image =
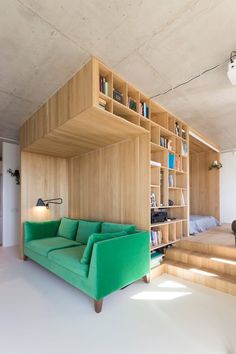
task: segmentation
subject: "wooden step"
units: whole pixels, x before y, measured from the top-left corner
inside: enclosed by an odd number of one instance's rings
[[[189,281],[203,285],[229,294],[236,296],[236,277],[228,275],[223,275],[217,272],[211,272],[205,268],[195,267],[189,266],[184,263],[180,262],[176,262],[171,260],[165,260],[166,269],[167,273],[184,279]]]
[[[224,257],[215,256],[198,252],[177,247],[172,247],[167,250],[165,257],[166,260],[172,260],[176,262],[186,263],[185,264],[202,268],[208,269],[208,271],[215,271],[222,274],[227,274],[236,277],[236,259],[231,259]]]
[[[177,242],[175,247],[201,253],[213,255],[222,258],[226,258],[234,260],[236,260],[236,247],[227,247],[219,245],[213,244],[209,244],[197,242],[192,241],[188,239],[189,240],[181,240]]]

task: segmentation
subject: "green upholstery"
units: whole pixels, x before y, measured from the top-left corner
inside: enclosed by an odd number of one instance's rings
[[[52,237],[56,236],[61,221],[59,220],[52,220],[54,221],[36,222],[30,222],[28,221],[24,223],[24,241],[27,242],[32,240],[37,239]]]
[[[116,237],[123,236],[125,236],[127,233],[124,231],[120,232],[112,233],[101,234],[103,233],[95,233],[89,236],[88,242],[84,251],[83,258],[82,256],[81,263],[84,264],[89,264],[90,262],[91,257],[94,244],[96,242],[102,241]]]
[[[71,271],[81,276],[86,277],[88,272],[88,264],[82,264],[80,261],[83,255],[85,247],[87,247],[85,245],[81,245],[76,247],[72,247],[65,249],[56,250],[49,253],[48,258],[53,261],[60,265],[61,265]]]
[[[92,248],[91,259],[89,264],[85,264],[81,262],[86,246],[72,240],[56,236],[60,221],[55,221],[38,223],[26,222],[24,225],[24,255],[28,257],[96,300],[100,300],[111,293],[141,278],[145,275],[149,273],[150,268],[149,231],[135,231],[134,233],[123,236],[114,235],[114,228],[108,239],[95,241]],[[124,226],[123,231],[129,231],[133,225]]]
[[[101,229],[101,222],[92,221],[80,220],[76,238],[76,241],[85,244],[87,244],[89,236],[94,233],[100,233]]]
[[[126,231],[128,235],[129,234],[136,232],[136,226],[132,224],[122,224],[114,223],[104,222],[103,224],[102,222],[101,233],[111,233],[115,232]]]
[[[77,220],[64,217],[63,217],[60,224],[58,231],[58,236],[73,240],[75,240],[76,234],[78,227],[79,221]]]
[[[30,241],[26,243],[24,247],[26,248],[26,247],[41,255],[46,256],[47,256],[50,251],[69,247],[78,246],[78,243],[72,240],[67,239],[62,237],[50,237],[52,238],[47,238],[35,240]]]

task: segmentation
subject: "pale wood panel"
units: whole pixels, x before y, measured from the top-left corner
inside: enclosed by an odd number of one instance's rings
[[[26,121],[21,128],[20,133],[20,137],[21,147],[24,148],[45,136],[63,124],[70,119],[75,117],[81,112],[92,106],[93,102],[93,75],[92,68],[94,65],[94,59],[93,59],[88,63],[76,74],[43,105],[38,111],[33,114],[31,118]]]
[[[88,219],[104,220],[116,222],[133,223],[142,229],[148,229],[149,223],[149,138],[147,134],[146,135],[122,142],[75,158],[71,158],[69,163],[70,177],[70,216],[77,217]]]
[[[210,215],[216,217],[218,220],[220,216],[220,171],[215,169],[209,171],[209,167],[214,160],[219,160],[220,155],[216,152],[212,151],[208,152],[195,153],[190,155],[190,210],[191,214],[206,215]]]
[[[21,152],[21,223],[27,220],[32,221],[38,221],[54,219],[68,215],[68,162],[66,159],[25,152]],[[46,208],[39,208],[35,207],[38,198],[47,199],[59,197],[63,198],[63,205],[56,205],[50,204],[50,209],[46,211]]]
[[[29,128],[29,137],[31,144],[27,147],[23,148],[24,151],[28,151],[43,154],[62,157],[70,157],[85,153],[89,151],[98,149],[105,146],[148,132],[142,127],[135,125],[124,119],[113,115],[112,113],[103,111],[99,108],[95,107],[91,107],[74,118],[67,121],[66,122],[35,141],[31,141],[35,136],[35,132],[37,129],[33,123],[30,127],[33,129],[33,133]]]

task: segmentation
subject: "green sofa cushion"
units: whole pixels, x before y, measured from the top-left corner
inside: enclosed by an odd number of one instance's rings
[[[58,236],[73,240],[75,240],[76,234],[78,227],[79,221],[77,220],[64,217],[63,217],[61,221],[61,223],[58,230]]]
[[[84,264],[89,264],[91,259],[92,252],[94,243],[97,242],[102,241],[113,238],[127,235],[127,232],[124,231],[113,233],[95,233],[89,236],[88,242],[84,251],[83,258],[82,256],[81,263]]]
[[[48,258],[59,265],[80,276],[86,277],[88,273],[88,266],[89,265],[80,263],[80,261],[84,252],[84,250],[86,246],[84,245],[80,245],[80,246],[63,249],[53,251],[49,253]]]
[[[92,221],[80,220],[76,238],[76,241],[81,243],[83,244],[87,244],[89,236],[94,233],[100,233],[101,231],[101,222]]]
[[[24,238],[25,242],[29,241],[33,238],[34,239],[39,239],[47,237],[53,237],[57,235],[58,230],[61,220],[54,220],[50,221],[38,222],[34,222],[26,221],[24,224]]]
[[[25,243],[25,247],[39,254],[44,256],[48,256],[48,253],[53,250],[69,247],[78,246],[78,243],[72,240],[69,240],[65,238],[61,237],[51,237],[49,238],[39,239],[31,241]]]
[[[132,224],[122,224],[114,223],[104,222],[103,224],[102,222],[101,233],[111,233],[123,231],[126,231],[128,235],[129,234],[134,233],[136,230],[136,226]]]

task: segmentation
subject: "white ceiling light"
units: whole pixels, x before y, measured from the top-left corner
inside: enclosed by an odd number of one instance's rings
[[[232,58],[236,56],[236,51],[232,51],[230,57],[230,62],[229,60],[227,75],[229,79],[232,84],[232,85],[236,85],[236,58]]]

